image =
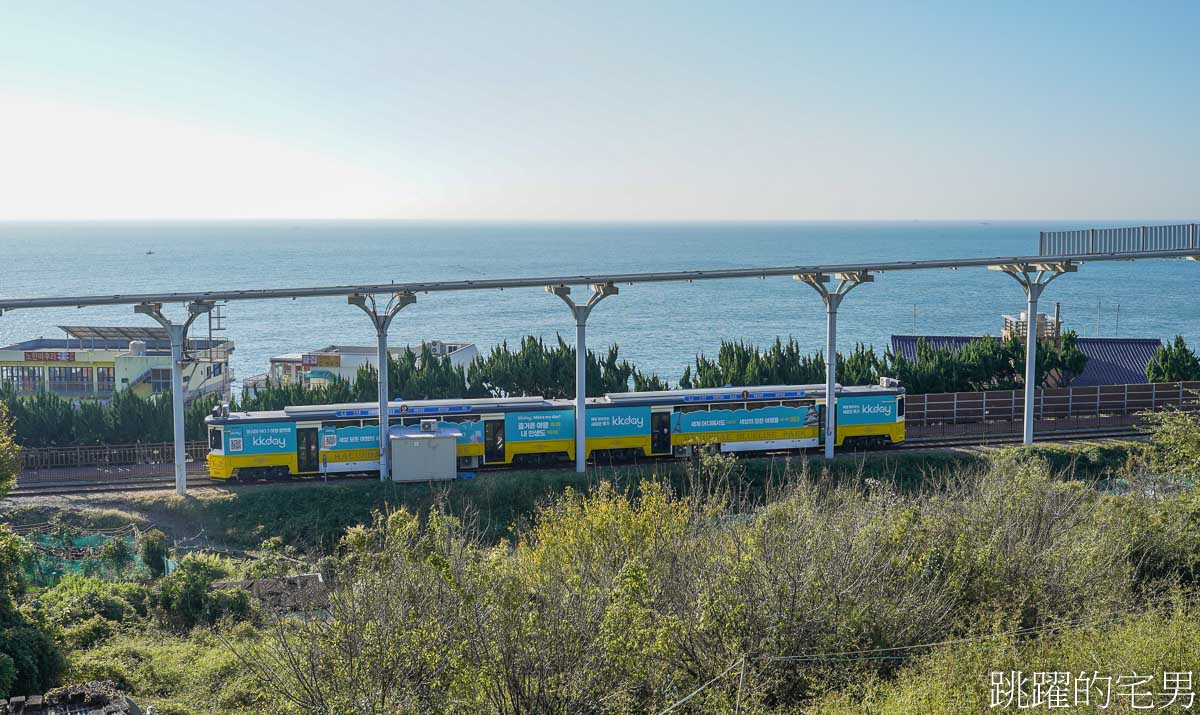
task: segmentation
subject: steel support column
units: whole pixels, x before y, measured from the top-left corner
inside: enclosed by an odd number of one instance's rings
[[[398,292],[393,294],[381,310],[374,294],[356,294],[348,296],[347,301],[365,312],[371,320],[377,334],[379,439],[380,480],[385,481],[389,479],[389,395],[388,375],[389,355],[387,345],[388,330],[393,319],[400,310],[416,301],[415,295],[409,292]]]
[[[824,458],[831,461],[834,457],[836,438],[836,369],[837,349],[836,344],[837,312],[843,298],[854,288],[864,283],[873,282],[874,277],[865,271],[848,273],[836,273],[832,275],[838,282],[837,287],[832,291],[828,289],[829,276],[825,274],[801,274],[793,277],[813,287],[821,297],[826,307],[827,315],[826,381],[826,394],[824,428]]]
[[[546,286],[546,291],[557,296],[566,303],[575,318],[577,331],[576,352],[575,429],[575,452],[576,472],[583,474],[586,470],[586,371],[587,366],[586,323],[592,309],[604,298],[619,294],[618,288],[612,283],[590,285],[591,294],[585,304],[579,306],[570,296],[571,287],[563,285]]]
[[[211,302],[194,301],[187,305],[188,316],[183,323],[174,323],[163,314],[161,303],[147,303],[134,306],[135,312],[149,316],[155,320],[167,331],[170,342],[171,353],[173,432],[176,494],[183,496],[187,494],[186,473],[184,403],[185,399],[182,380],[182,373],[188,330],[196,318],[211,311],[214,306]]]
[[[1077,266],[1069,261],[1056,263],[1020,264],[989,266],[990,269],[1002,271],[1020,284],[1024,290],[1027,298],[1026,325],[1026,360],[1024,386],[1023,444],[1032,445],[1034,436],[1037,343],[1038,333],[1038,301],[1046,286],[1057,277],[1077,270]]]

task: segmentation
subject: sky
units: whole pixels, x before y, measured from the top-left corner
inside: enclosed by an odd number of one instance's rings
[[[1200,212],[1200,50],[1200,3],[890,2],[511,2],[91,2],[0,2],[0,220],[201,219],[623,220],[1194,219]]]

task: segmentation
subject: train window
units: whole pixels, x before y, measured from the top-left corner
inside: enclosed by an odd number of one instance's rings
[[[897,417],[904,417],[904,409],[905,401],[903,396],[899,396],[897,399]]]
[[[678,411],[684,413],[691,412],[704,411],[708,411],[708,405],[685,405],[680,407]]]
[[[211,428],[209,431],[209,444],[210,450],[222,450],[222,430],[215,428]]]
[[[810,407],[815,403],[811,400],[791,400],[789,401],[784,401],[780,404],[785,407]]]
[[[366,419],[362,420],[362,426],[379,426],[379,420],[374,418],[370,419]]]
[[[327,427],[343,428],[348,427],[356,427],[360,426],[360,420],[337,420],[335,421],[326,421],[322,423],[322,426]]]

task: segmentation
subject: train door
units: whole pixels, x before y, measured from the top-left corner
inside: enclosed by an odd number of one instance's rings
[[[502,463],[506,460],[505,437],[505,419],[498,419],[484,420],[484,462],[489,463]]]
[[[818,445],[824,446],[825,440],[826,430],[825,428],[827,413],[825,402],[819,402],[812,407],[817,411],[818,441]]]
[[[651,413],[651,451],[655,454],[671,453],[671,411],[656,411]]]
[[[297,428],[297,447],[298,473],[311,473],[320,471],[319,455],[320,443],[320,428]]]

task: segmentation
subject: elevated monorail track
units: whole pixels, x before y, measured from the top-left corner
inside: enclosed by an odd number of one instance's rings
[[[142,474],[135,477],[105,477],[90,479],[21,483],[7,494],[10,500],[46,496],[81,496],[127,492],[160,491],[174,489],[175,479],[168,463],[161,475]],[[885,456],[889,453],[909,453],[917,451],[936,451],[958,448],[990,448],[1021,444],[1021,433],[981,435],[956,435],[914,438],[892,447],[861,451],[847,451],[838,459],[851,460],[867,455]],[[1133,425],[1057,431],[1039,436],[1037,443],[1053,443],[1130,438],[1142,436],[1142,432]],[[293,477],[276,480],[263,480],[247,482],[213,480],[204,475],[190,474],[187,480],[188,488],[240,489],[258,487],[284,488],[288,486],[319,483],[324,480],[320,477]],[[492,474],[567,468],[566,464],[540,467],[506,466],[483,470],[480,479]],[[351,476],[345,475],[328,479],[329,484],[348,481],[377,481],[374,475]],[[646,460],[647,464],[675,460],[665,458]],[[599,469],[608,468],[608,464],[600,464]]]

